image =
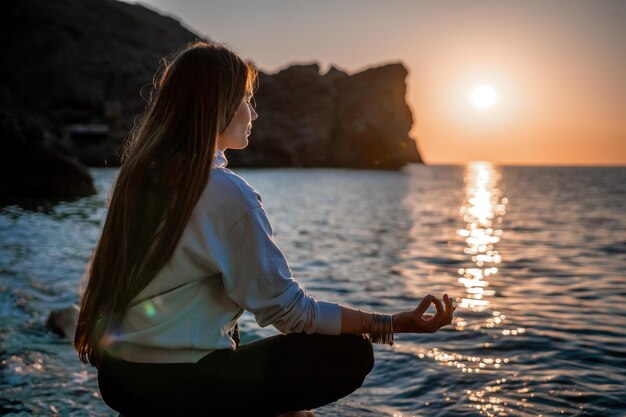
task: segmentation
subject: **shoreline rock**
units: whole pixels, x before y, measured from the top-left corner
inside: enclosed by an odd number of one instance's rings
[[[62,338],[73,339],[76,329],[79,311],[78,305],[73,305],[59,310],[55,310],[50,313],[46,322],[46,326],[48,329]]]
[[[23,121],[8,113],[0,110],[0,135],[3,150],[0,157],[0,205],[12,204],[31,205],[41,202],[69,200],[94,194],[96,190],[93,181],[86,168],[76,159],[68,157],[65,150],[55,145],[53,139],[41,129]]]

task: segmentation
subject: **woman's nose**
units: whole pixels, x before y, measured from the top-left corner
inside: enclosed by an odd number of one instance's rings
[[[251,108],[251,119],[254,120],[258,118],[258,115],[254,108]]]

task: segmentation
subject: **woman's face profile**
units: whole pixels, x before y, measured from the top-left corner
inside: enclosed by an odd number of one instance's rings
[[[250,135],[252,126],[251,122],[257,118],[258,116],[251,103],[251,94],[247,93],[237,111],[234,117],[218,141],[218,148],[222,150],[229,149],[244,149],[248,144],[248,136]]]

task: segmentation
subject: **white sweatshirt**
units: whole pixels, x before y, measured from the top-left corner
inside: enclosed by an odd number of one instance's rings
[[[111,335],[104,348],[113,355],[132,362],[158,363],[195,362],[216,349],[235,349],[235,342],[228,334],[245,310],[251,311],[260,327],[272,325],[283,333],[298,332],[339,335],[341,331],[341,312],[339,304],[325,301],[317,301],[306,293],[293,278],[285,257],[273,239],[272,229],[262,205],[261,196],[242,178],[226,168],[227,161],[223,151],[217,150],[209,181],[194,210],[171,259],[132,302],[118,331]]]

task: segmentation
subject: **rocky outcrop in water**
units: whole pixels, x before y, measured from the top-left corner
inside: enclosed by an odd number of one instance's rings
[[[68,152],[57,145],[38,127],[19,120],[15,117],[5,112],[0,111],[0,136],[2,151],[0,155],[0,204],[15,203],[36,204],[43,201],[67,200],[72,198],[90,195],[96,192],[92,179],[84,166],[77,160],[68,156]]]
[[[8,0],[3,3],[3,13],[0,18],[0,43],[3,53],[3,66],[0,70],[4,82],[0,90],[0,107],[39,126],[60,142],[84,163],[91,166],[114,165],[119,163],[117,152],[124,138],[146,105],[139,92],[147,95],[151,81],[162,57],[199,37],[174,20],[143,7],[113,0]],[[292,66],[274,75],[261,74],[259,90],[256,95],[260,117],[255,124],[249,148],[242,152],[232,152],[228,155],[231,166],[318,166],[376,168],[397,168],[408,162],[421,162],[414,140],[407,136],[413,121],[405,99],[407,70],[400,64],[391,64],[350,75],[334,68],[322,76],[317,64]]]
[[[46,327],[54,333],[63,338],[69,339],[73,339],[76,329],[79,310],[78,305],[73,305],[59,310],[55,310],[50,313],[46,322]]]
[[[408,162],[422,162],[414,140],[407,136],[413,122],[411,113],[405,100],[407,70],[402,64],[398,63],[369,69],[351,76],[335,68],[321,76],[318,64],[292,66],[274,75],[261,74],[258,92],[255,96],[259,118],[254,122],[250,143],[245,151],[228,151],[229,166],[271,166],[381,168],[398,168]]]

